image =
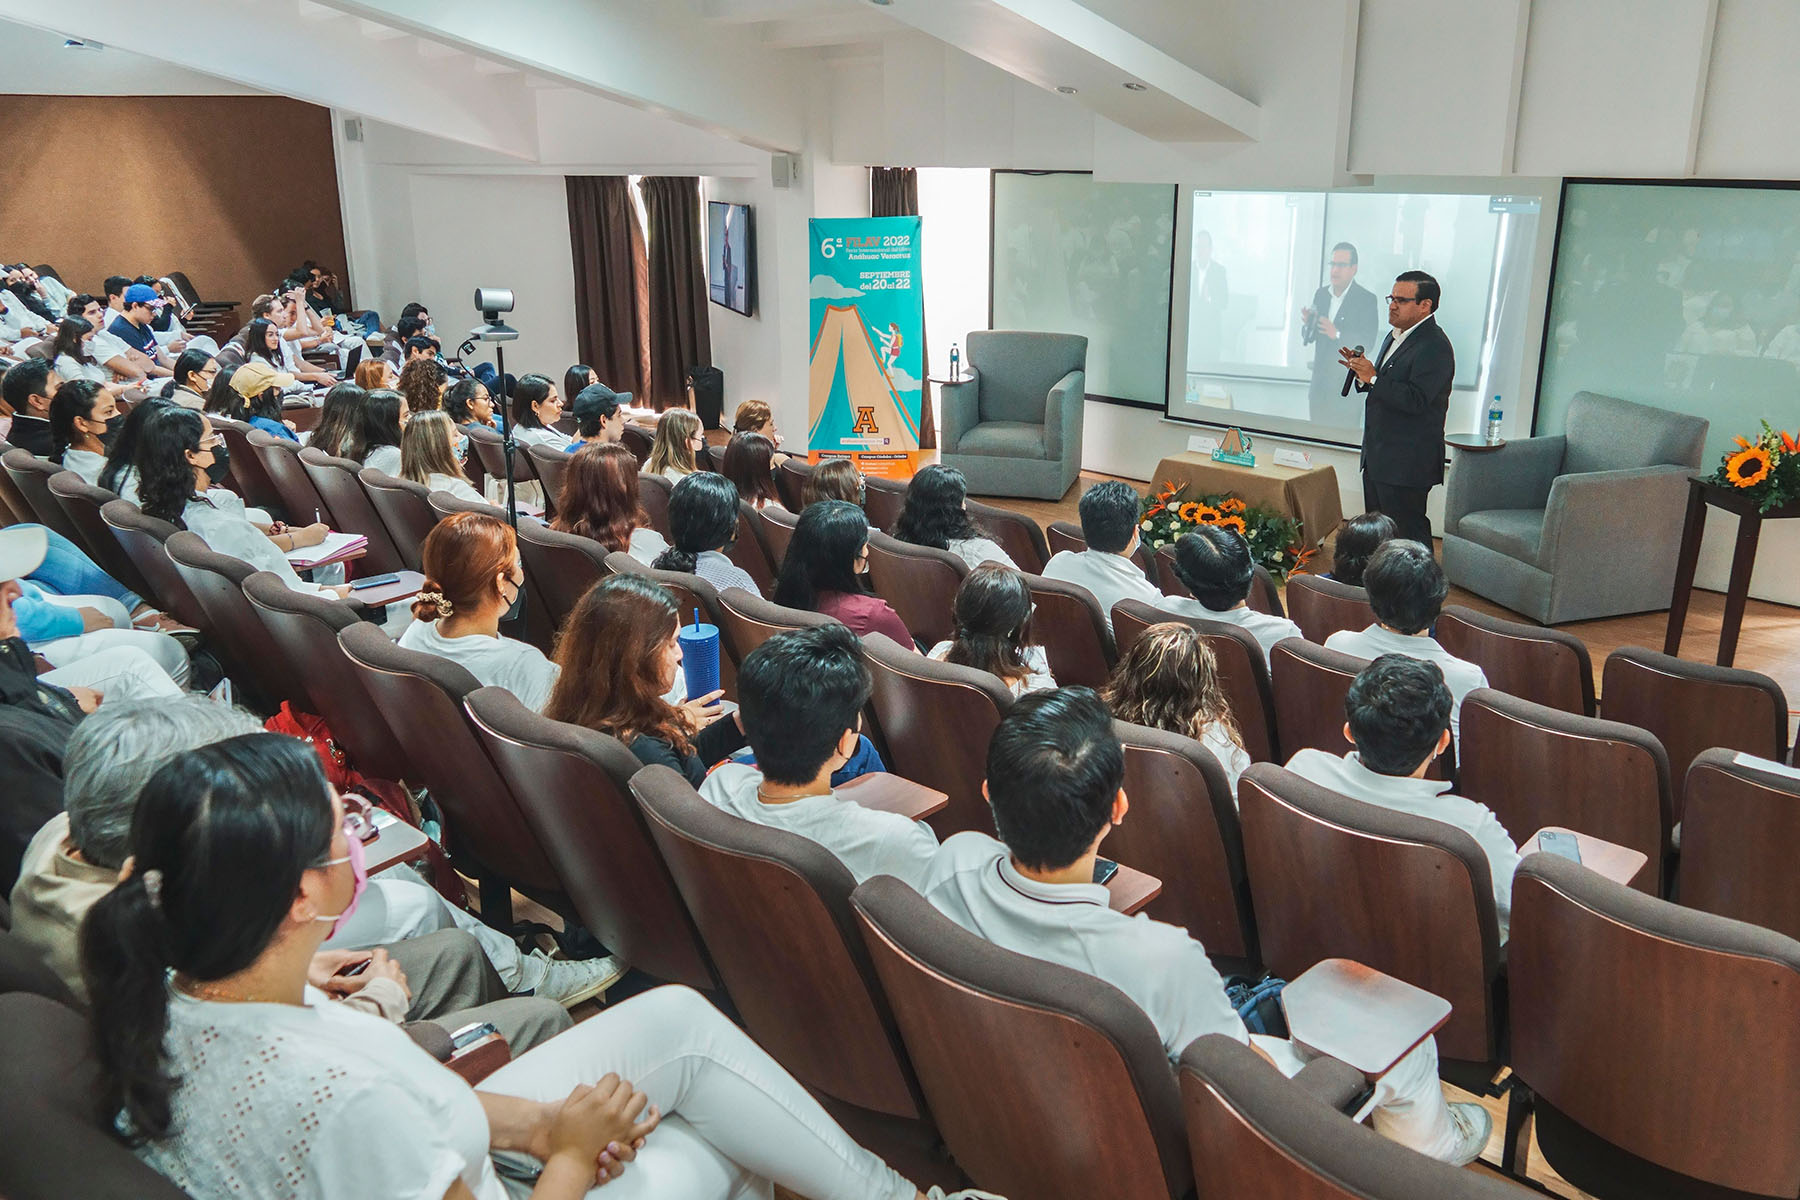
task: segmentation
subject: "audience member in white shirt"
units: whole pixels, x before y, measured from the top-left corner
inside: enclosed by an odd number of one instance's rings
[[[560,450],[568,444],[569,436],[552,427],[563,415],[563,404],[554,382],[544,375],[534,373],[522,376],[517,383],[513,395],[512,432],[515,440],[522,445],[532,444],[552,446]]]
[[[958,469],[935,464],[918,471],[908,485],[902,510],[889,534],[900,541],[950,552],[958,556],[972,569],[986,562],[995,562],[1017,569],[1017,565],[1000,546],[969,518],[967,511],[967,485],[963,473]]]
[[[112,383],[112,372],[94,357],[88,345],[92,337],[92,327],[80,317],[69,317],[58,323],[45,356],[51,359],[60,377],[65,381],[86,380],[105,385]]]
[[[404,428],[411,417],[405,398],[400,392],[390,389],[376,389],[367,393],[362,402],[362,464],[394,477],[400,477],[403,472],[403,456],[400,444]]]
[[[954,922],[1003,948],[1096,976],[1127,994],[1154,1023],[1171,1060],[1198,1036],[1215,1032],[1248,1043],[1291,1077],[1311,1056],[1287,1040],[1248,1033],[1225,993],[1223,981],[1201,945],[1177,927],[1112,911],[1105,886],[1092,883],[1097,854],[1108,831],[1128,817],[1123,751],[1104,703],[1088,688],[1065,688],[1024,697],[1001,719],[989,746],[985,788],[1001,840],[976,832],[957,833],[941,848],[923,890],[925,898]],[[1438,1080],[1436,1040],[1425,1041],[1376,1082],[1371,1122],[1378,1133],[1429,1156],[1462,1166],[1483,1149],[1492,1121],[1478,1104],[1448,1105]]]
[[[1193,597],[1168,597],[1159,606],[1163,611],[1236,625],[1252,635],[1261,647],[1266,664],[1272,646],[1283,639],[1304,637],[1299,627],[1291,620],[1250,609],[1247,599],[1255,580],[1254,565],[1246,540],[1233,530],[1217,526],[1204,526],[1177,539],[1174,560],[1175,575],[1193,593]]]
[[[176,359],[172,384],[162,395],[172,403],[198,411],[206,411],[213,387],[221,375],[221,368],[213,354],[203,347],[190,344]],[[221,399],[229,403],[229,397],[221,391]],[[213,411],[220,411],[219,406],[215,405]]]
[[[1109,630],[1112,607],[1121,600],[1134,599],[1157,607],[1164,603],[1164,596],[1130,557],[1139,545],[1139,497],[1135,490],[1122,481],[1112,480],[1091,486],[1080,498],[1079,513],[1086,550],[1057,552],[1045,566],[1042,577],[1067,582],[1085,588],[1096,597]]]
[[[1119,660],[1102,695],[1116,719],[1185,736],[1199,742],[1216,758],[1226,774],[1234,804],[1239,777],[1252,764],[1222,686],[1216,659],[1206,641],[1190,625],[1169,621],[1149,627]]]
[[[87,483],[97,486],[107,463],[108,444],[123,421],[112,392],[89,379],[63,382],[52,398],[49,415],[52,437],[59,451],[56,458],[64,468],[77,474]]]
[[[433,491],[442,491],[469,502],[486,503],[484,499],[468,479],[463,468],[464,456],[468,449],[468,437],[457,430],[449,415],[441,411],[426,411],[410,418],[401,435],[402,478],[422,484]]]
[[[398,640],[402,647],[438,655],[461,664],[483,685],[504,687],[534,712],[543,710],[561,669],[533,645],[500,635],[500,620],[516,614],[524,595],[525,577],[514,533],[504,522],[480,513],[457,513],[436,524],[421,546],[425,582],[411,608],[415,619]]]
[[[953,607],[953,637],[934,646],[928,656],[934,659],[984,670],[1000,678],[1016,696],[1057,686],[1051,673],[1044,648],[1032,642],[1031,622],[1035,607],[1025,578],[1018,570],[988,562],[973,569],[959,587]]]
[[[1448,653],[1430,634],[1448,594],[1448,581],[1429,549],[1418,542],[1398,539],[1383,543],[1369,559],[1362,581],[1377,622],[1362,631],[1341,630],[1326,639],[1325,647],[1371,661],[1384,654],[1401,654],[1437,665],[1453,698],[1449,727],[1460,745],[1460,708],[1463,698],[1474,689],[1489,686],[1482,668]]]
[[[639,467],[632,451],[616,440],[590,443],[570,455],[560,495],[556,497],[556,514],[552,529],[593,539],[608,553],[623,551],[649,567],[669,547],[665,538],[649,526],[649,518],[640,501]]]
[[[879,873],[892,875],[916,887],[922,884],[939,844],[930,827],[897,814],[869,809],[832,791],[831,776],[860,752],[858,725],[872,686],[859,641],[846,626],[833,624],[777,634],[748,655],[738,674],[742,724],[756,759],[756,766],[728,762],[712,772],[699,793],[717,807],[751,822],[783,829],[819,843],[839,859],[858,883]]]
[[[1314,783],[1366,803],[1451,824],[1471,835],[1487,857],[1502,943],[1508,937],[1512,878],[1521,856],[1511,834],[1485,805],[1450,793],[1451,783],[1424,778],[1426,770],[1449,746],[1450,693],[1434,663],[1399,654],[1385,654],[1360,672],[1347,695],[1345,735],[1357,748],[1340,758],[1317,749],[1301,749],[1291,759],[1286,769]]]
[[[68,302],[68,312],[71,317],[78,316],[85,320],[93,331],[88,343],[88,350],[91,357],[111,371],[110,380],[138,382],[145,378],[145,372],[130,359],[130,347],[103,327],[111,311],[97,298],[88,294],[79,294]]]
[[[652,568],[698,575],[719,590],[736,587],[758,596],[762,594],[754,579],[723,552],[736,541],[739,519],[737,487],[720,474],[700,471],[682,477],[670,493],[669,516],[672,544],[653,561]]]
[[[706,445],[702,423],[696,414],[684,408],[672,408],[664,411],[657,421],[651,452],[644,470],[676,482],[700,469],[696,456]]]

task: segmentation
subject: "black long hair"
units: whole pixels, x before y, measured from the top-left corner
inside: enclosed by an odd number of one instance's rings
[[[186,457],[187,452],[199,452],[205,421],[200,413],[170,404],[154,414],[143,428],[136,453],[140,507],[145,514],[185,528],[181,513],[196,493],[193,464]]]
[[[554,382],[542,374],[532,373],[521,377],[510,391],[512,404],[511,415],[513,423],[522,428],[543,428],[543,423],[532,406],[544,403],[555,389]]]
[[[399,446],[401,433],[400,412],[404,399],[403,394],[396,390],[382,388],[367,392],[362,404],[362,452],[355,460],[362,461],[370,451],[385,445]]]
[[[869,535],[866,515],[860,507],[842,500],[826,500],[804,508],[783,559],[774,599],[781,606],[815,612],[820,594],[833,592],[860,593],[864,590],[856,575],[856,560]]]
[[[1358,587],[1363,586],[1363,574],[1370,558],[1381,545],[1397,536],[1397,526],[1392,517],[1378,512],[1369,512],[1347,519],[1337,532],[1331,576],[1334,580]]]
[[[125,1139],[134,1144],[171,1134],[171,1097],[181,1081],[170,1074],[164,1044],[168,1026],[168,972],[171,968],[201,982],[222,979],[252,966],[275,937],[300,886],[303,873],[328,856],[334,833],[329,793],[318,757],[303,741],[258,731],[178,754],[153,775],[136,801],[130,844],[134,873],[93,904],[80,932],[82,970],[90,990],[95,1053],[100,1067],[99,1117],[109,1127],[121,1110],[126,1118]],[[151,871],[158,872],[158,884],[145,884]]]
[[[954,628],[951,647],[945,659],[949,662],[985,670],[1010,683],[1032,673],[1023,649],[1031,642],[1032,597],[1024,576],[1019,571],[990,561],[973,569],[960,585],[953,604]]]
[[[100,477],[99,487],[117,494],[127,471],[138,469],[136,459],[145,426],[154,412],[172,406],[172,401],[153,396],[133,406],[114,441],[107,463]]]
[[[341,382],[328,390],[324,398],[319,421],[309,445],[328,455],[360,462],[364,456],[364,421],[363,408],[369,392],[352,382]]]
[[[176,386],[186,387],[196,392],[201,391],[190,379],[193,375],[204,370],[208,362],[213,360],[213,356],[204,350],[191,347],[183,350],[173,366],[173,379]]]
[[[699,553],[729,546],[735,541],[739,516],[737,487],[723,476],[709,472],[697,472],[684,477],[675,484],[669,502],[671,544],[652,564],[655,569],[694,573]]]
[[[245,399],[232,385],[232,380],[239,368],[235,365],[223,366],[205,395],[204,411],[210,414],[219,414],[234,420],[243,421],[247,419]]]
[[[590,365],[578,363],[568,368],[563,378],[562,395],[567,403],[572,404],[575,397],[592,382],[597,381],[597,373]]]
[[[967,494],[966,478],[958,468],[931,465],[918,472],[908,486],[902,510],[891,530],[892,536],[904,542],[947,551],[950,541],[986,536],[969,518],[965,509]]]
[[[485,385],[481,381],[472,377],[466,377],[452,384],[446,391],[443,398],[443,410],[448,413],[455,424],[462,425],[472,421],[473,417],[469,407],[479,390],[485,390]],[[492,395],[490,391],[490,406],[492,403]]]
[[[280,329],[266,318],[255,318],[248,324],[245,342],[245,358],[260,357],[278,371],[282,368],[283,357],[279,347]],[[274,331],[277,342],[277,348],[271,352],[267,347],[267,335],[270,330]]]
[[[49,419],[54,446],[51,460],[61,464],[64,455],[76,438],[73,422],[77,419],[91,419],[91,413],[102,390],[101,385],[88,380],[70,380],[62,383],[50,401]]]

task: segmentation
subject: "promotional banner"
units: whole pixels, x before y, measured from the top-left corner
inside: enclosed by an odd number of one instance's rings
[[[925,367],[922,359],[923,315],[920,286],[920,218],[916,217],[817,219],[810,221],[810,277],[809,458],[851,455],[864,475],[909,478],[917,465]]]

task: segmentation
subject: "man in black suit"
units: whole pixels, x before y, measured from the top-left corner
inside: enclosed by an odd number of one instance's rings
[[[7,439],[14,448],[24,449],[40,458],[50,459],[55,449],[49,418],[50,401],[62,381],[47,359],[27,358],[7,369],[0,381],[0,396],[12,411],[13,420]]]
[[[1366,509],[1385,513],[1395,520],[1400,537],[1432,546],[1426,503],[1431,488],[1443,480],[1445,421],[1455,370],[1453,345],[1435,321],[1441,290],[1431,275],[1415,270],[1399,274],[1387,299],[1391,332],[1384,340],[1374,361],[1348,347],[1341,352],[1341,364],[1354,375],[1357,390],[1366,394],[1365,428],[1361,461]]]
[[[1303,344],[1314,346],[1314,358],[1309,393],[1310,416],[1313,421],[1339,428],[1356,428],[1361,425],[1362,405],[1359,399],[1340,396],[1342,376],[1337,372],[1339,352],[1346,347],[1374,345],[1378,331],[1377,300],[1369,290],[1354,282],[1358,267],[1358,255],[1355,245],[1342,241],[1332,248],[1329,265],[1329,283],[1318,289],[1310,305],[1301,309],[1301,336]]]
[[[1219,362],[1224,349],[1222,345],[1222,319],[1229,300],[1229,289],[1226,268],[1212,258],[1212,239],[1207,231],[1201,230],[1194,235],[1191,284],[1193,300],[1190,316],[1190,357],[1205,370]]]

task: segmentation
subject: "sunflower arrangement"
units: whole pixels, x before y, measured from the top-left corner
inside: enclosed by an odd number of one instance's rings
[[[1140,516],[1141,540],[1150,554],[1204,524],[1232,529],[1246,539],[1254,561],[1282,579],[1302,568],[1316,551],[1301,547],[1301,521],[1264,507],[1250,507],[1243,499],[1224,492],[1189,500],[1183,497],[1187,485],[1165,482],[1160,489],[1142,498]]]
[[[1726,454],[1717,470],[1707,481],[1716,485],[1738,489],[1757,501],[1762,513],[1800,499],[1800,435],[1773,430],[1765,420],[1760,434],[1753,440],[1740,436],[1734,439],[1737,449]]]

